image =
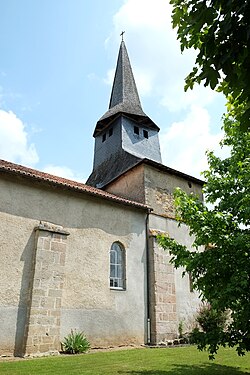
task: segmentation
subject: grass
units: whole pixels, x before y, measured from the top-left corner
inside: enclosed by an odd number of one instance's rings
[[[250,353],[243,357],[238,357],[235,351],[231,349],[220,349],[215,361],[209,361],[207,353],[199,353],[195,347],[182,347],[178,348],[149,349],[141,349],[125,350],[109,352],[102,352],[79,355],[37,358],[38,359],[24,359],[16,361],[4,361],[0,362],[0,374],[13,375],[45,375],[49,374],[56,375],[124,375],[237,375],[250,374]]]

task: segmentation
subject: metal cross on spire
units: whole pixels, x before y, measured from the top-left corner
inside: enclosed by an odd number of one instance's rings
[[[123,40],[123,36],[125,32],[126,31],[122,31],[120,35],[122,38],[122,42]]]

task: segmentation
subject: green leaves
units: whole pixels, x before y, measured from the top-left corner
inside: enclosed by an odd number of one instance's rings
[[[228,106],[228,113],[241,123],[241,130],[246,131],[250,129],[250,75],[249,71],[250,61],[250,2],[245,0],[232,1],[214,0],[172,0],[169,2],[173,5],[172,18],[172,26],[177,29],[177,37],[180,42],[181,52],[185,49],[193,48],[198,50],[195,67],[186,79],[185,90],[193,88],[194,84],[203,82],[205,86],[210,86],[212,90],[219,89],[229,99],[234,102],[234,110],[233,114]],[[243,112],[241,107],[242,103],[244,107]]]
[[[72,354],[84,353],[90,348],[90,344],[86,337],[84,336],[83,332],[79,332],[71,330],[71,333],[66,337],[65,337],[63,342],[62,343],[63,348],[65,352],[65,353]]]
[[[191,332],[190,338],[191,342],[197,344],[199,350],[205,350],[207,346],[210,353],[209,359],[215,359],[214,354],[216,354],[219,348],[219,344],[223,344],[225,335],[226,325],[229,316],[228,312],[218,310],[214,308],[208,304],[204,304],[200,309],[197,314],[196,321],[199,325],[202,330],[197,327]]]
[[[230,156],[222,160],[211,153],[207,153],[209,169],[204,172],[205,182],[204,191],[206,202],[214,207],[209,209],[195,196],[186,194],[178,188],[175,193],[176,217],[180,225],[187,225],[194,238],[192,253],[183,245],[178,243],[173,239],[162,236],[157,239],[162,247],[168,250],[172,256],[172,261],[176,267],[184,266],[192,275],[194,285],[218,312],[231,309],[231,322],[226,331],[217,337],[209,332],[199,332],[201,348],[207,347],[212,357],[220,345],[236,346],[239,354],[250,350],[250,184],[250,20],[250,1],[246,0],[229,1],[217,0],[170,0],[173,6],[172,23],[176,28],[181,50],[193,48],[198,51],[195,66],[185,80],[185,90],[192,89],[195,83],[202,84],[223,93],[227,99],[227,113],[224,117],[224,126],[225,136],[222,145],[230,148],[231,152]]]
[[[209,67],[207,70],[207,75],[205,85],[206,86],[210,85],[211,89],[215,89],[215,88],[218,84],[218,80],[219,82],[220,75],[213,67]]]
[[[249,293],[250,287],[250,133],[241,131],[239,122],[234,120],[228,115],[224,117],[225,139],[221,142],[222,146],[229,146],[231,150],[230,156],[224,159],[217,158],[211,151],[208,155],[209,170],[204,172],[205,181],[204,190],[206,202],[213,206],[209,208],[204,204],[193,194],[188,195],[177,187],[174,195],[176,208],[176,218],[180,225],[188,225],[190,234],[194,236],[192,252],[185,246],[168,237],[160,236],[158,240],[161,246],[168,251],[172,257],[171,262],[177,267],[185,267],[186,271],[191,273],[195,289],[200,291],[204,299],[210,302],[212,308],[222,312],[228,309],[232,312],[230,324],[225,332],[216,338],[213,332],[198,332],[200,349],[207,347],[212,357],[220,345],[236,346],[239,354],[250,351],[250,297]]]

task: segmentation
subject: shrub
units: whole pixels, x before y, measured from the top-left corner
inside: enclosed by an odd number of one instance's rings
[[[71,333],[66,337],[65,337],[63,342],[62,343],[63,349],[65,353],[72,354],[84,353],[90,348],[90,344],[83,332],[78,332],[71,330]]]
[[[214,354],[216,354],[220,344],[224,346],[224,339],[226,332],[228,316],[227,312],[214,309],[211,305],[207,304],[207,305],[202,306],[197,315],[196,320],[198,324],[196,328],[194,328],[189,337],[190,343],[197,344],[198,350],[204,350],[208,349],[209,353],[209,358],[214,360]]]
[[[183,337],[183,333],[184,323],[182,319],[179,323],[178,328],[179,334],[179,338],[182,338]]]
[[[196,319],[196,320],[202,329],[204,333],[210,332],[216,330],[224,330],[226,326],[227,318],[228,320],[228,315],[225,311],[221,311],[214,309],[211,305],[207,304],[202,306],[198,312]]]

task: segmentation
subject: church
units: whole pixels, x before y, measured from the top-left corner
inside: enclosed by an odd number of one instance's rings
[[[202,181],[162,164],[158,134],[160,129],[143,111],[125,44],[122,39],[120,46],[108,111],[97,122],[93,134],[95,141],[93,170],[85,184],[55,176],[0,159],[0,245],[1,267],[0,316],[1,327],[0,354],[20,356],[61,351],[61,343],[71,330],[83,331],[93,347],[105,347],[148,344],[153,345],[178,338],[180,324],[187,333],[193,327],[194,317],[200,302],[197,292],[193,291],[189,275],[182,276],[183,269],[175,269],[171,263],[169,254],[157,245],[156,235],[160,233],[165,233],[191,248],[192,240],[185,225],[179,226],[175,219],[173,192],[177,186],[189,193],[193,192],[202,198]]]

